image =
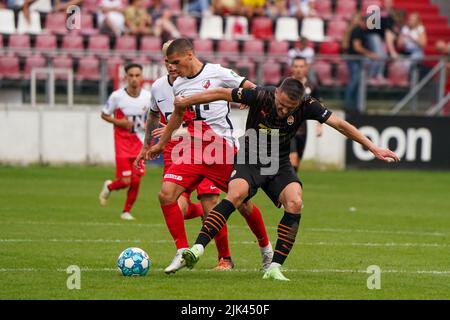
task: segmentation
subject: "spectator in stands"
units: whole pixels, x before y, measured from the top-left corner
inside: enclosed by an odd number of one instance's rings
[[[214,14],[222,16],[227,15],[237,15],[237,14],[239,10],[239,0],[212,0],[212,9]]]
[[[97,14],[98,25],[102,31],[107,32],[112,32],[117,38],[124,32],[125,26],[125,18],[123,13],[124,11],[122,0],[99,0],[99,7],[100,9]]]
[[[435,45],[435,48],[437,52],[443,55],[450,55],[450,42],[446,42],[442,40],[438,40]]]
[[[306,62],[309,66],[313,61],[313,57],[314,59],[315,52],[313,48],[309,46],[309,42],[307,38],[303,37],[300,40],[295,43],[295,46],[288,51],[288,65],[292,65],[292,63],[293,59],[297,57],[301,57],[305,59]]]
[[[154,34],[162,39],[163,42],[166,42],[167,40],[180,37],[180,33],[172,21],[173,14],[170,8],[165,5],[161,3],[161,0],[153,0],[152,5],[148,8],[148,12],[151,16],[154,23]]]
[[[255,16],[263,16],[265,12],[264,12],[266,1],[267,0],[242,0],[241,16],[242,15],[243,15],[250,19]]]
[[[81,6],[83,0],[54,0],[54,11],[59,12],[66,12],[67,8],[74,5],[77,6]]]
[[[392,57],[396,58],[398,55],[395,49],[395,45],[394,41],[395,37],[394,32],[395,23],[393,11],[393,0],[384,0],[384,4],[380,13],[380,28],[369,28],[367,31],[367,45],[369,50],[376,53],[383,59],[372,61],[370,64],[368,74],[368,83],[371,85],[385,85],[387,82],[384,76],[385,64],[385,60],[388,56],[388,51]]]
[[[316,10],[315,9],[315,0],[289,0],[289,14],[290,16],[294,16],[300,18],[317,16],[318,14]]]
[[[353,113],[358,113],[359,111],[357,107],[358,99],[358,87],[360,80],[360,74],[362,66],[362,58],[365,57],[372,59],[377,59],[379,58],[377,54],[367,49],[366,44],[366,24],[360,13],[355,13],[352,17],[349,26],[344,35],[343,45],[342,46],[348,55],[354,55],[357,59],[348,59],[347,63],[349,71],[350,80],[345,90],[344,97],[344,108],[346,112]]]
[[[151,34],[152,30],[151,29],[151,18],[146,9],[143,0],[131,0],[130,5],[126,8],[124,13],[125,17],[126,32],[133,35],[146,35]]]
[[[275,19],[282,16],[287,16],[288,14],[287,4],[286,0],[268,0],[266,3],[266,15],[273,19]]]
[[[188,0],[187,3],[187,10],[190,15],[203,15],[210,14],[211,12],[210,8],[210,4],[208,0]]]
[[[29,9],[31,4],[37,0],[7,0],[7,7],[15,11],[22,11],[27,22],[30,23],[31,21],[30,15],[30,11]]]
[[[424,56],[424,49],[426,45],[427,41],[426,31],[421,21],[418,13],[412,13],[408,16],[408,20],[406,25],[402,27],[398,41],[398,45],[402,52],[407,55],[414,60],[421,60]]]

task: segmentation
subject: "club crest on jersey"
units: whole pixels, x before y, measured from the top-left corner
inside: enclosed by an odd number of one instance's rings
[[[211,84],[210,80],[204,80],[202,83],[203,88],[207,89],[209,88]]]
[[[306,87],[305,90],[305,94],[310,95],[312,91],[310,87]]]
[[[287,119],[287,124],[290,125],[294,124],[295,119],[294,116],[290,115]]]

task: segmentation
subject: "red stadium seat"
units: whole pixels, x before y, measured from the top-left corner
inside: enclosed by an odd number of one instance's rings
[[[198,38],[197,23],[195,18],[191,16],[187,16],[183,15],[184,16],[179,16],[176,20],[176,25],[182,37],[193,38]]]
[[[87,11],[85,12],[93,13],[97,12],[98,8],[98,1],[96,0],[84,0],[81,7],[82,9],[82,11]]]
[[[24,76],[25,79],[30,79],[31,77],[31,72],[33,68],[43,68],[47,66],[47,61],[43,56],[39,55],[34,55],[26,57],[25,63]],[[47,75],[43,73],[39,73],[36,75],[37,79],[46,79]]]
[[[84,48],[83,43],[83,37],[80,35],[71,34],[69,35],[64,35],[62,42],[61,48],[65,51],[72,56],[78,57],[82,55],[83,55]]]
[[[99,29],[94,28],[93,19],[94,17],[95,16],[89,13],[82,13],[81,16],[80,30],[75,29],[71,31],[75,33],[80,33],[84,35],[92,35],[97,34],[99,33]]]
[[[94,56],[81,57],[78,63],[78,71],[75,78],[78,80],[99,80],[100,78],[100,70],[99,59]]]
[[[251,26],[251,34],[257,39],[268,40],[272,40],[273,38],[273,24],[271,19],[267,17],[256,17],[252,19]]]
[[[50,56],[54,56],[57,55],[57,44],[56,37],[55,35],[47,34],[41,34],[36,36],[35,43],[35,50],[40,53],[43,54]]]
[[[286,62],[287,60],[289,48],[289,43],[286,41],[281,41],[273,40],[269,42],[268,51],[268,55],[270,55],[270,58],[274,58],[276,61],[281,62]]]
[[[109,54],[110,48],[109,41],[109,37],[105,35],[96,35],[89,37],[88,44],[88,49],[90,52],[90,54],[94,54],[104,56],[108,56]]]
[[[19,79],[21,78],[21,74],[19,64],[19,58],[15,56],[7,55],[9,56],[0,56],[0,78],[3,79],[7,78],[8,79]]]
[[[337,73],[336,80],[336,84],[342,86],[347,84],[349,80],[349,75],[347,63],[343,61],[341,61],[337,63],[336,67]]]
[[[121,36],[116,39],[115,48],[118,54],[119,53],[124,57],[130,57],[128,58],[134,57],[136,56],[137,44],[136,37],[134,36]]]
[[[320,17],[327,20],[331,18],[333,16],[333,12],[332,7],[331,0],[321,0],[319,1],[315,1],[315,9],[319,14]]]
[[[210,39],[195,39],[193,42],[193,44],[195,52],[201,55],[204,54],[212,54],[213,52],[213,41]]]
[[[327,32],[327,36],[329,40],[338,41],[342,41],[346,28],[347,30],[348,23],[346,20],[342,19],[333,19],[328,22]]]
[[[71,57],[66,55],[64,55],[57,57],[53,58],[52,62],[54,68],[61,68],[72,69],[73,71],[73,61]],[[67,74],[58,73],[55,75],[55,79],[59,80],[61,79],[63,80],[67,79]]]
[[[313,63],[313,70],[314,70],[321,85],[326,86],[331,86],[335,83],[332,76],[332,67],[330,63],[326,61],[322,61],[318,60]]]
[[[117,66],[121,66],[124,65],[124,60],[121,58],[117,56],[112,56],[106,60],[107,68],[107,76],[108,80],[114,79],[116,72],[116,70]]]
[[[31,49],[30,44],[30,36],[26,34],[12,34],[14,35],[10,35],[9,42],[9,46],[8,44],[9,49],[13,49],[13,51],[21,56],[26,56],[31,54],[30,49]]]
[[[249,59],[245,58],[240,60],[235,64],[235,70],[238,74],[247,78],[251,81],[255,81],[256,79],[256,73],[255,66],[254,62]]]
[[[353,14],[357,11],[357,5],[356,0],[338,0],[336,6],[336,10],[335,15],[341,18],[350,19]]]
[[[243,54],[245,54],[253,57],[256,56],[260,55],[264,55],[264,44],[262,40],[254,39],[252,40],[247,40],[243,42]]]
[[[163,0],[162,3],[170,9],[174,15],[179,15],[181,12],[181,0]]]
[[[58,12],[47,13],[45,27],[47,31],[48,32],[58,34],[63,34],[68,33],[68,31],[66,27],[66,13]]]
[[[338,55],[340,52],[340,46],[338,42],[332,41],[328,41],[330,42],[324,42],[320,43],[319,48],[319,54],[324,55]]]
[[[161,38],[157,37],[152,37],[148,36],[141,39],[140,50],[141,51],[145,53],[148,52],[161,52],[162,45],[161,40]]]
[[[388,68],[388,79],[390,83],[392,86],[401,87],[408,87],[409,85],[409,65],[403,61],[398,60],[391,63]]]
[[[281,80],[282,76],[281,67],[279,63],[277,61],[273,60],[266,60],[262,65],[263,80],[263,84],[268,85],[278,85],[278,84]]]

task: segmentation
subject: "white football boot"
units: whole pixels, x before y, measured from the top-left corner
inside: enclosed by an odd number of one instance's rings
[[[188,248],[181,248],[183,249],[178,249],[176,254],[169,266],[165,268],[164,272],[167,274],[169,274],[174,273],[183,268],[186,266],[185,260],[182,257],[182,253]]]
[[[99,195],[99,198],[101,206],[106,206],[107,204],[108,199],[111,193],[112,192],[108,189],[108,185],[113,182],[110,180],[106,180],[104,183],[103,187]]]
[[[261,255],[262,259],[262,266],[261,270],[264,272],[266,272],[269,268],[272,261],[273,255],[274,253],[270,241],[269,244],[265,247],[260,248]]]
[[[134,218],[129,212],[123,212],[120,217],[123,220],[135,220],[135,216]]]

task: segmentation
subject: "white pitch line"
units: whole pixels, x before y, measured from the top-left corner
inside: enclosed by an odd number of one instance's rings
[[[60,243],[137,243],[160,244],[173,243],[173,240],[145,240],[147,241],[136,239],[54,239],[56,238],[48,239],[21,239],[7,238],[5,239],[0,239],[0,243],[30,243],[37,242]],[[400,243],[396,242],[382,243],[365,242],[367,243],[356,242],[303,242],[299,240],[297,245],[320,246],[353,246],[376,247],[407,247],[444,248],[449,246],[449,244],[443,243]],[[251,241],[230,241],[231,244],[246,245],[253,245],[257,242]]]
[[[282,270],[286,272],[311,273],[365,273],[363,274],[369,273],[365,270],[354,269],[306,269],[286,268]],[[450,275],[450,270],[401,270],[389,269],[385,270],[381,269],[381,273],[389,273],[412,274],[442,275]],[[0,272],[66,272],[66,269],[61,268],[55,269],[31,268],[0,268]],[[117,268],[92,268],[86,267],[79,269],[83,272],[117,272]],[[253,272],[261,273],[260,269],[235,269],[229,272],[250,273],[255,273]],[[218,272],[212,269],[194,269],[187,271],[181,271],[184,272],[192,272],[201,273]],[[163,272],[164,268],[151,268],[149,272]]]
[[[37,225],[68,225],[91,226],[120,227],[128,227],[151,228],[166,228],[166,224],[152,224],[134,223],[104,222],[77,222],[71,221],[63,222],[41,221],[1,221],[2,224],[14,224]],[[391,230],[381,230],[359,229],[331,228],[306,228],[305,232],[320,232],[343,233],[363,233],[386,234],[408,235],[417,236],[430,236],[445,237],[449,236],[449,233],[443,232],[427,232],[413,231]],[[230,229],[248,229],[248,226],[241,226],[231,225]],[[277,227],[270,226],[266,226],[266,229],[272,230],[276,230]]]

